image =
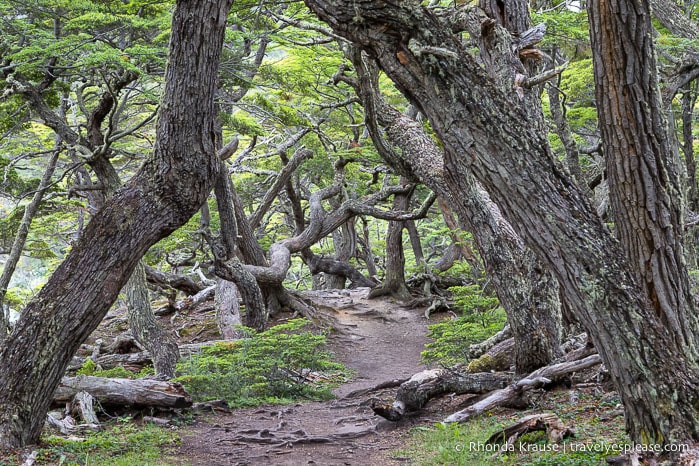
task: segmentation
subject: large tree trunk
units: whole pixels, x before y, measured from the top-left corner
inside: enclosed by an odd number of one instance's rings
[[[115,193],[95,215],[69,254],[37,296],[29,303],[15,329],[0,350],[0,447],[17,447],[38,441],[51,398],[73,354],[103,318],[140,259],[150,246],[182,225],[197,211],[208,195],[219,167],[214,144],[214,109],[213,100],[217,79],[217,70],[230,0],[179,1],[174,13],[170,48],[170,62],[165,76],[166,86],[162,102],[154,153],[126,186]]]
[[[515,370],[519,373],[526,373],[550,363],[560,354],[559,345],[561,330],[561,311],[557,284],[552,275],[523,243],[503,217],[498,207],[491,201],[486,192],[479,188],[472,175],[464,167],[459,167],[449,176],[445,176],[444,155],[425,132],[420,124],[402,115],[395,109],[387,105],[378,93],[376,74],[372,74],[366,57],[354,56],[353,60],[360,77],[360,88],[369,120],[375,116],[384,127],[391,142],[400,148],[404,162],[424,184],[449,201],[459,215],[459,220],[465,229],[473,234],[481,256],[510,322],[515,341]],[[374,124],[369,121],[372,137],[376,140]]]
[[[469,28],[471,36],[481,35],[481,15],[468,5],[434,12],[416,2],[390,0],[358,2],[343,0],[320,1],[304,0],[338,34],[360,45],[377,58],[382,68],[404,94],[423,111],[446,150],[445,171],[447,178],[462,169],[471,171],[489,192],[520,235],[548,264],[559,280],[563,296],[591,336],[621,395],[629,420],[627,427],[632,441],[639,443],[669,443],[699,438],[696,403],[699,386],[699,368],[693,353],[685,357],[684,335],[675,333],[666,328],[636,284],[620,246],[592,209],[584,194],[559,166],[537,121],[532,122],[525,111],[513,104],[518,98],[516,91],[506,92],[495,84],[460,40],[459,32]]]
[[[625,0],[617,3],[593,1],[589,5],[589,11],[598,114],[606,162],[611,207],[615,221],[615,228],[636,280],[661,321],[689,352],[691,360],[697,357],[697,319],[684,260],[682,192],[678,170],[679,159],[670,142],[658,81],[649,6],[642,0]]]

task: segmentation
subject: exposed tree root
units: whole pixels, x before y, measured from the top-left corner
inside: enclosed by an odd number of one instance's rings
[[[351,429],[343,431],[342,429],[335,433],[322,436],[312,435],[307,434],[304,430],[288,431],[274,431],[267,429],[252,429],[240,431],[239,434],[229,439],[222,440],[222,442],[267,444],[277,447],[286,447],[297,444],[329,443],[362,437],[371,434],[375,433],[375,427],[371,426],[363,429]]]
[[[446,393],[464,394],[469,393],[485,393],[505,387],[512,382],[512,375],[505,373],[484,373],[472,374],[456,372],[443,369],[434,369],[420,372],[414,375],[407,381],[401,384],[396,395],[396,399],[392,405],[372,403],[374,413],[391,421],[399,421],[406,413],[421,409],[430,399]]]

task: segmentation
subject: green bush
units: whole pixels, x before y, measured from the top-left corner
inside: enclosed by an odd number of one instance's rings
[[[429,326],[428,336],[434,340],[426,346],[421,358],[427,363],[437,363],[445,365],[451,365],[468,362],[469,358],[469,346],[484,340],[501,330],[506,322],[506,316],[504,310],[499,307],[499,302],[497,298],[486,294],[479,285],[469,285],[450,288],[455,302],[462,314],[458,318],[434,324]]]
[[[232,406],[250,406],[265,402],[287,402],[298,398],[325,399],[331,397],[330,388],[333,384],[333,377],[344,379],[345,367],[330,360],[330,353],[322,349],[326,342],[325,335],[310,332],[306,319],[294,319],[258,334],[247,328],[248,337],[231,343],[219,343],[181,361],[178,365],[178,376],[175,380],[182,383],[195,402],[225,398]],[[310,371],[335,374],[318,382],[310,382],[302,376]]]

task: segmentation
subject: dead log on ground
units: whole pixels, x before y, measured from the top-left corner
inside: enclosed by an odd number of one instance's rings
[[[579,371],[601,363],[601,357],[596,354],[580,360],[555,364],[538,369],[530,374],[526,377],[502,389],[496,391],[492,393],[487,397],[472,405],[462,410],[447,417],[444,422],[464,422],[475,416],[493,408],[510,402],[515,399],[520,398],[522,393],[528,389],[550,383],[552,381],[570,373]]]
[[[422,371],[414,375],[407,381],[401,384],[396,395],[396,399],[392,405],[378,404],[371,404],[374,413],[391,421],[398,421],[408,412],[420,410],[431,399],[446,393],[464,394],[469,393],[480,394],[503,388],[512,382],[513,375],[508,373],[479,373],[475,374],[463,373],[442,369]]]
[[[185,408],[193,405],[190,397],[181,384],[147,379],[130,379],[106,378],[87,376],[80,376],[76,377],[64,377],[53,395],[53,404],[64,404],[69,402],[81,391],[86,391],[103,406],[143,406],[169,408]]]

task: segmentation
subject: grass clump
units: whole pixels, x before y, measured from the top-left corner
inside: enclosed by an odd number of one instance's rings
[[[307,319],[293,319],[259,333],[246,329],[247,337],[234,342],[217,344],[181,361],[178,365],[178,377],[174,380],[182,383],[194,401],[206,401],[224,398],[234,407],[252,406],[264,403],[283,403],[301,399],[327,399],[332,396],[330,390],[345,378],[346,370],[342,365],[331,360],[331,354],[323,348],[326,343],[325,335],[312,332]]]
[[[156,370],[151,366],[147,366],[137,373],[126,369],[120,365],[113,368],[104,370],[100,369],[92,359],[87,358],[76,374],[81,375],[111,378],[123,378],[134,379],[143,378],[150,375],[154,375]]]

